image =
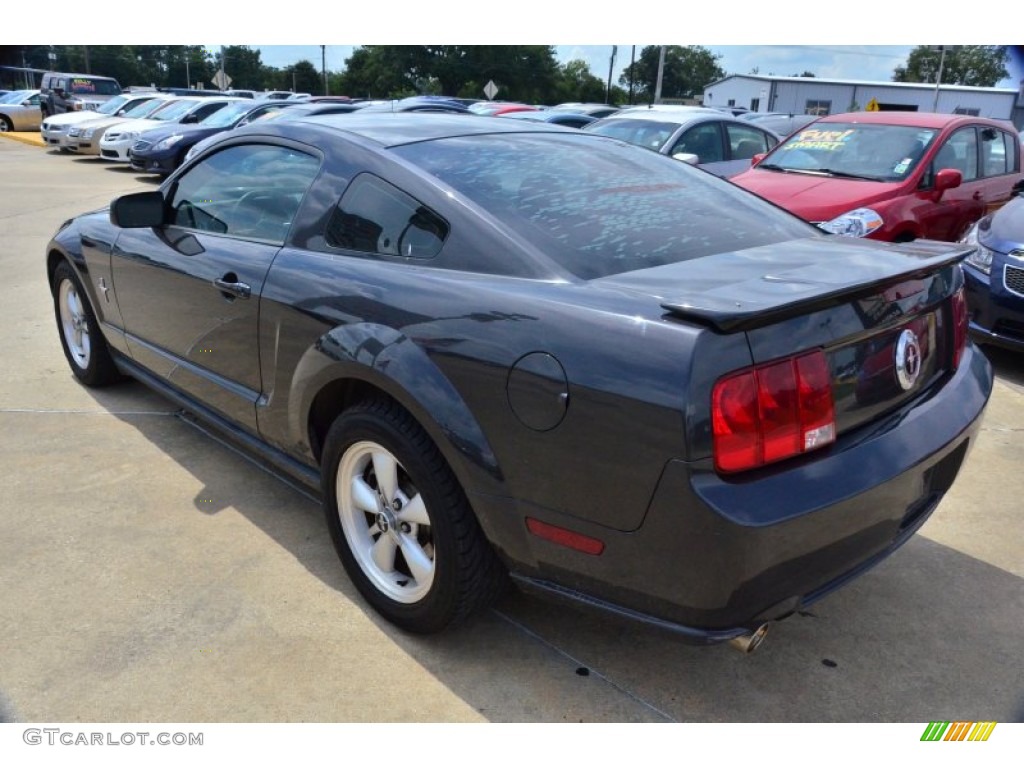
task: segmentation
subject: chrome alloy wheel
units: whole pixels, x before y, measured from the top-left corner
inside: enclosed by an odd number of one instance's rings
[[[377,443],[370,441],[359,441],[350,446],[341,457],[336,478],[336,495],[341,526],[350,550],[362,571],[384,595],[400,603],[413,604],[426,597],[433,583],[435,572],[435,554],[431,521],[422,496],[413,485],[406,471],[392,453]]]
[[[84,370],[89,367],[91,346],[87,318],[83,304],[83,300],[79,295],[74,284],[69,280],[64,280],[61,284],[59,290],[59,307],[62,332],[69,351],[76,365]]]

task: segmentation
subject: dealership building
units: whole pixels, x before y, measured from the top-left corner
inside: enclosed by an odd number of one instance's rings
[[[784,77],[753,75],[731,75],[706,85],[702,100],[705,106],[726,106],[743,107],[754,111],[825,115],[866,109],[952,113],[1012,120],[1019,129],[1024,123],[1024,83],[1020,90],[949,85],[919,84],[882,81],[875,82],[805,77]]]

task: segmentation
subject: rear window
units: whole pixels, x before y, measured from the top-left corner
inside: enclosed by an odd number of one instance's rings
[[[72,78],[70,81],[70,91],[75,94],[80,95],[95,95],[112,96],[120,94],[121,90],[116,81],[103,79],[89,78]]]
[[[664,122],[658,122],[646,119],[622,119],[612,118],[598,123],[592,124],[587,130],[596,134],[620,139],[626,142],[658,151],[680,127],[680,123]]]
[[[491,214],[567,270],[585,280],[799,238],[825,236],[821,231],[736,186],[685,164],[611,140],[583,134],[506,134],[450,138],[401,146],[393,151],[434,175]]]

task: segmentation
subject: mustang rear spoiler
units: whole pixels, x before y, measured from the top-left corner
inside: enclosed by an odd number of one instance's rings
[[[889,286],[927,276],[961,261],[974,250],[973,246],[925,241],[895,246],[890,250],[864,249],[864,244],[853,240],[849,259],[831,249],[829,258],[807,259],[805,253],[794,253],[792,242],[756,249],[761,269],[753,270],[749,252],[723,254],[683,263],[701,274],[694,274],[694,290],[673,291],[673,297],[659,304],[673,316],[710,326],[721,332],[744,331],[830,307],[872,294]],[[712,285],[700,278],[704,273],[719,275]],[[800,241],[798,251],[806,251],[807,241]],[[771,252],[777,250],[777,265]],[[727,278],[732,274],[736,275],[735,281]]]

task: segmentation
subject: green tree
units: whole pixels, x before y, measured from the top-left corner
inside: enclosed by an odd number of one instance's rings
[[[702,46],[667,46],[662,85],[662,96],[666,98],[682,98],[691,97],[703,91],[706,85],[725,76],[725,72],[717,63],[721,57]],[[635,64],[628,66],[619,79],[619,84],[628,86],[631,75],[634,81],[634,90],[637,95],[637,101],[651,100],[655,96],[660,50],[660,46],[645,46]]]
[[[906,64],[896,67],[892,79],[897,82],[935,83],[938,77],[939,66],[942,59],[941,83],[982,87],[992,87],[1009,75],[1006,66],[1009,56],[1007,46],[989,46],[966,45],[962,46],[946,46],[944,59],[939,46],[917,46],[909,54]]]
[[[244,45],[225,46],[223,50],[224,66],[225,73],[231,78],[230,88],[261,90],[265,88],[265,81],[267,77],[267,68],[262,64],[260,51]],[[219,70],[220,60],[219,52],[216,57],[218,66],[214,68]]]
[[[304,59],[295,63],[289,70],[289,82],[287,88],[296,92],[303,92],[316,95],[323,93],[323,85],[321,73],[317,69],[310,61]]]
[[[592,73],[586,61],[582,60],[572,60],[560,67],[559,77],[555,101],[562,102],[604,102],[605,98],[606,84]]]
[[[346,68],[338,90],[352,96],[370,96],[380,98],[397,98],[410,95],[428,93],[482,98],[484,85],[492,79],[499,88],[498,98],[534,102],[552,99],[556,93],[559,70],[552,46],[364,46],[354,50],[346,62]]]

